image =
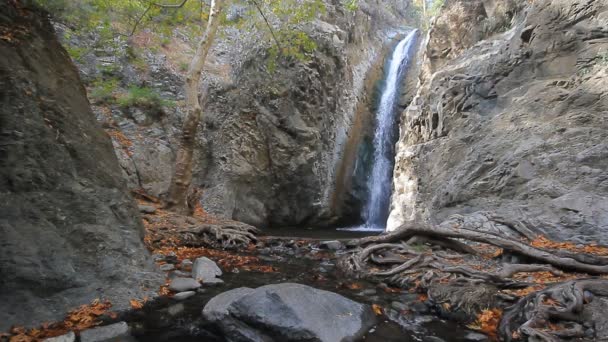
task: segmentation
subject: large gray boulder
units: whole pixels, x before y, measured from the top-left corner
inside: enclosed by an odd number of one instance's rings
[[[32,326],[44,321],[55,321],[63,318],[68,310],[98,298],[108,298],[119,309],[129,307],[129,299],[145,297],[142,287],[156,289],[163,279],[152,273],[153,268],[142,242],[143,228],[137,208],[126,187],[109,138],[96,122],[76,69],[57,40],[47,15],[18,2],[0,1],[0,28],[18,28],[10,39],[0,39],[0,180],[0,321],[0,332],[14,324]]]
[[[290,283],[263,286],[256,289],[240,288],[220,294],[207,303],[203,311],[204,317],[218,326],[223,332],[229,341],[265,341],[313,341],[332,342],[351,341],[361,336],[375,323],[375,317],[370,307],[355,302],[335,293],[317,289],[305,285]]]

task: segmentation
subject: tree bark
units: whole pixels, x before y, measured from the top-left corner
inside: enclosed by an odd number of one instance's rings
[[[178,147],[174,170],[171,182],[165,202],[166,207],[182,214],[188,214],[187,196],[192,180],[193,158],[194,147],[196,140],[197,129],[202,117],[202,109],[199,97],[199,86],[201,75],[208,53],[213,42],[219,25],[221,12],[224,4],[224,0],[211,0],[210,14],[205,33],[199,42],[196,53],[192,60],[188,70],[185,84],[186,102],[187,113],[183,123],[182,132]]]

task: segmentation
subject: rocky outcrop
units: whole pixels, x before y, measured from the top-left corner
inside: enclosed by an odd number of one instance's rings
[[[414,101],[403,114],[396,162],[389,230],[405,222],[420,221],[439,223],[454,214],[472,214],[473,219],[486,217],[481,212],[490,211],[525,224],[536,233],[576,242],[595,241],[608,244],[608,144],[608,77],[608,1],[566,0],[514,1],[501,2],[477,0],[473,1],[448,1],[429,34],[420,87]],[[477,226],[485,228],[484,220],[480,219]]]
[[[219,295],[209,301],[203,311],[203,316],[211,322],[217,324],[229,341],[319,341],[324,342],[343,341],[352,341],[361,336],[375,323],[374,314],[370,307],[357,303],[337,294],[303,285],[289,283],[262,286],[256,289],[238,288]]]
[[[68,310],[97,298],[111,299],[115,309],[126,308],[130,299],[144,296],[140,284],[152,289],[157,285],[142,242],[143,230],[136,205],[128,193],[109,139],[95,120],[76,69],[55,37],[54,31],[45,14],[22,6],[19,1],[0,2],[0,179],[0,316],[0,331],[4,331],[14,324],[26,325],[61,319]]]
[[[204,119],[200,130],[194,186],[201,189],[201,203],[206,211],[218,216],[260,226],[272,225],[279,226],[311,223],[324,224],[358,208],[335,192],[349,192],[342,187],[344,175],[339,170],[352,170],[343,166],[345,149],[365,126],[356,116],[362,112],[357,107],[369,99],[368,71],[375,65],[381,68],[383,55],[393,43],[392,37],[408,14],[409,1],[386,1],[382,6],[370,1],[360,1],[358,10],[352,11],[338,1],[323,1],[327,11],[299,28],[307,32],[317,45],[315,52],[308,54],[306,61],[294,60],[278,63],[273,71],[270,66],[273,62],[268,53],[273,44],[265,28],[249,25],[242,29],[232,26],[224,26],[210,53],[204,73]],[[161,196],[167,189],[171,174],[175,142],[180,130],[183,114],[180,102],[183,98],[181,65],[188,62],[192,41],[176,29],[173,40],[153,52],[147,45],[153,32],[143,30],[128,43],[100,46],[93,40],[70,38],[69,44],[85,47],[89,52],[78,60],[83,76],[91,81],[91,95],[95,92],[94,80],[112,75],[119,79],[118,86],[123,92],[130,84],[149,87],[166,100],[176,100],[175,106],[161,106],[160,110],[101,103],[96,108],[98,118],[113,137],[120,163],[131,188],[141,188],[153,196]],[[144,72],[136,67],[128,52],[135,50],[142,56],[138,63],[146,65]],[[228,19],[240,20],[237,8],[227,8]],[[352,157],[345,162],[354,163]]]

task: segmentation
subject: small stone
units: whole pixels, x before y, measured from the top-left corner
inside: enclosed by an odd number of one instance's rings
[[[488,337],[485,335],[480,333],[474,332],[468,332],[465,336],[464,338],[469,341],[475,341],[479,342],[488,341]]]
[[[129,328],[126,322],[122,322],[113,324],[92,329],[83,331],[80,334],[80,342],[99,342],[122,341],[131,340],[131,337],[129,333]]]
[[[181,301],[191,297],[195,295],[197,293],[194,291],[185,291],[187,292],[182,292],[175,294],[173,298],[176,300]]]
[[[69,332],[67,334],[55,337],[44,339],[43,342],[74,342],[76,338],[74,332]]]
[[[277,259],[278,258],[264,255],[260,255],[258,258],[261,260],[265,261],[270,262],[276,261]]]
[[[163,271],[170,271],[174,269],[176,267],[172,264],[164,264],[160,266],[160,270]]]
[[[161,254],[153,254],[152,257],[154,261],[160,261],[164,260],[165,256]]]
[[[424,303],[417,301],[419,302],[416,302],[411,305],[411,309],[416,312],[422,314],[429,313],[429,309],[427,305]]]
[[[365,289],[367,290],[363,290],[360,294],[364,296],[372,296],[377,294],[377,291],[374,289]]]
[[[426,315],[422,315],[424,316],[418,316],[415,318],[415,322],[419,324],[423,324],[430,323],[436,320],[435,319],[433,316]]]
[[[180,267],[181,269],[191,271],[192,269],[193,263],[192,261],[188,259],[185,259],[181,262]]]
[[[152,206],[146,205],[139,205],[138,208],[141,213],[149,214],[153,214],[156,212],[156,208]]]
[[[400,312],[403,311],[407,310],[409,309],[408,305],[400,302],[395,301],[391,303],[391,307]]]
[[[344,246],[342,242],[335,240],[331,241],[325,241],[320,243],[319,247],[324,249],[335,250],[339,250],[344,248]]]
[[[167,311],[170,316],[175,316],[181,313],[185,310],[185,308],[184,304],[180,303],[178,303],[167,308]]]
[[[177,277],[172,280],[169,286],[169,289],[174,292],[181,292],[188,291],[200,288],[201,284],[199,282],[194,279],[190,278],[185,278]]]
[[[423,340],[423,342],[445,342],[445,340],[435,336],[426,336]]]
[[[195,260],[192,269],[192,275],[194,279],[200,281],[204,284],[211,284],[224,283],[219,279],[215,278],[222,275],[222,272],[215,262],[205,257],[202,257]]]

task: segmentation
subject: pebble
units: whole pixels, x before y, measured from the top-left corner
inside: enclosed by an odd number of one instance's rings
[[[163,271],[170,271],[175,269],[175,266],[172,264],[164,264],[160,266],[160,270]]]
[[[187,278],[177,277],[172,280],[169,286],[169,289],[174,292],[181,292],[188,291],[200,288],[201,284],[197,281],[196,280],[191,278]]]
[[[479,342],[488,341],[488,337],[485,335],[480,333],[474,332],[468,332],[465,336],[464,338],[469,341],[474,341]]]
[[[119,341],[128,341],[133,340],[129,333],[129,328],[126,322],[122,322],[87,330],[80,332],[80,342],[96,342]]]
[[[144,205],[139,205],[138,208],[141,213],[149,214],[153,214],[156,212],[156,208],[152,206]]]
[[[224,283],[221,279],[216,278],[217,276],[221,276],[222,272],[215,262],[205,257],[201,257],[196,259],[192,267],[192,275],[194,279],[200,281],[204,284],[211,284]]]
[[[412,311],[423,314],[429,313],[430,310],[426,304],[421,302],[414,302],[411,306]]]
[[[395,301],[391,303],[391,307],[401,312],[409,309],[409,306],[406,304],[399,302]]]
[[[363,290],[360,294],[363,296],[372,296],[377,294],[377,291],[374,289],[365,289],[367,290]]]
[[[323,249],[335,250],[339,250],[344,248],[344,244],[342,242],[335,240],[331,240],[333,241],[324,241],[320,243],[319,247]]]
[[[423,342],[445,342],[445,340],[435,336],[426,336],[423,340]]]
[[[191,297],[195,295],[197,293],[194,291],[184,291],[186,292],[182,292],[175,294],[173,298],[176,300],[181,301]]]
[[[76,338],[74,332],[69,332],[67,334],[55,337],[44,339],[43,342],[75,342]]]
[[[169,315],[174,316],[175,316],[181,313],[185,310],[185,308],[184,304],[180,303],[168,307],[167,311]]]

